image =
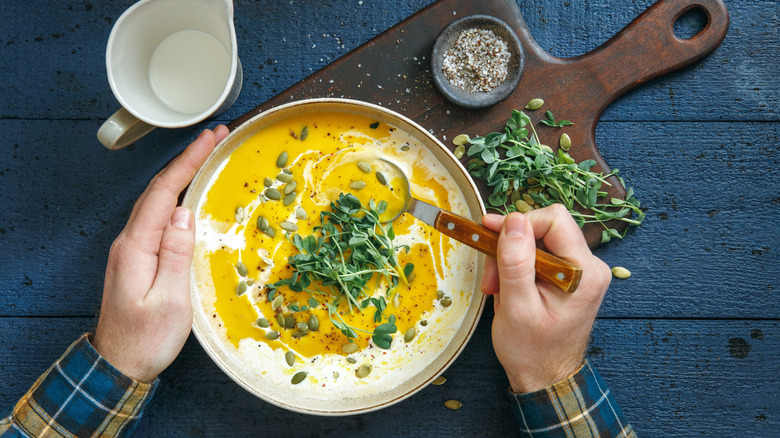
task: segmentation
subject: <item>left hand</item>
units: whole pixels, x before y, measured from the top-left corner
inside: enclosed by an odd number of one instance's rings
[[[110,363],[124,374],[142,382],[151,382],[175,359],[189,335],[192,323],[192,311],[189,296],[190,269],[194,250],[195,230],[193,213],[183,207],[177,207],[179,194],[184,190],[215,147],[230,131],[220,124],[214,131],[206,130],[176,158],[154,178],[136,203],[126,226],[112,245],[109,255],[99,322],[92,342],[96,350]]]

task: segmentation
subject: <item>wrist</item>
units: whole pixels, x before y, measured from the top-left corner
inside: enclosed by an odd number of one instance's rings
[[[126,376],[141,383],[150,383],[156,379],[157,375],[146,370],[141,369],[131,360],[126,360],[127,355],[114,349],[111,342],[103,339],[97,332],[91,339],[91,343],[93,347],[98,353],[105,360],[120,372]]]
[[[516,394],[533,393],[555,385],[570,378],[575,374],[581,370],[585,362],[581,359],[575,363],[556,367],[549,367],[533,372],[513,372],[506,370],[510,385],[511,391]]]

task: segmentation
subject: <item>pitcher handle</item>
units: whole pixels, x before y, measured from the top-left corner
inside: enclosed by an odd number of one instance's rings
[[[117,150],[123,148],[136,141],[157,127],[140,120],[131,114],[125,108],[121,108],[102,124],[97,133],[98,140],[107,148],[111,150]]]

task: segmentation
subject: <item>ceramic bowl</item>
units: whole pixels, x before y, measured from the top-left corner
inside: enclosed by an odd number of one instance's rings
[[[479,278],[482,274],[484,258],[480,255],[475,266],[477,279],[465,316],[447,347],[430,363],[397,387],[389,387],[378,393],[368,396],[326,402],[280,391],[250,370],[250,364],[242,363],[232,346],[223,342],[209,322],[212,317],[203,307],[199,291],[193,278],[191,292],[191,300],[194,312],[193,332],[207,353],[222,370],[236,383],[259,398],[282,408],[301,413],[328,416],[340,416],[364,413],[380,409],[402,401],[424,388],[448,368],[462,351],[475,330],[486,299],[479,289]],[[484,208],[477,189],[467,172],[455,157],[439,141],[423,128],[405,117],[376,105],[344,99],[312,99],[285,104],[257,115],[235,129],[221,142],[195,177],[184,198],[183,205],[197,212],[206,192],[210,179],[235,149],[260,130],[278,121],[306,112],[344,112],[365,116],[393,126],[410,134],[430,151],[443,164],[450,176],[461,189],[465,197],[471,218],[480,218],[484,213]]]
[[[441,93],[449,100],[457,105],[470,109],[477,109],[489,107],[507,98],[515,89],[520,79],[523,67],[524,56],[522,46],[516,34],[506,23],[499,19],[488,15],[470,15],[454,21],[444,28],[434,43],[431,59],[431,71],[434,83]],[[487,92],[470,92],[451,84],[442,71],[445,56],[462,32],[469,29],[482,29],[491,31],[507,43],[507,49],[511,55],[506,79],[495,88]]]

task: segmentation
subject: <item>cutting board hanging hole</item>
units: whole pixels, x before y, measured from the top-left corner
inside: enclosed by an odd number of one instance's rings
[[[674,35],[681,40],[690,40],[702,33],[709,24],[710,18],[706,11],[702,8],[698,6],[695,6],[682,13],[673,24]]]

